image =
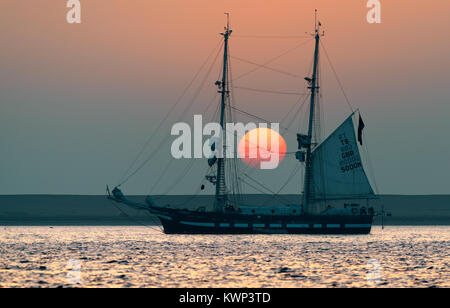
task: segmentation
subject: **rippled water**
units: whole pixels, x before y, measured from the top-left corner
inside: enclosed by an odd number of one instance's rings
[[[166,235],[151,227],[1,227],[0,242],[0,287],[151,287],[365,287],[376,286],[399,287],[450,287],[450,227],[388,227],[384,230],[378,227],[374,228],[371,235],[359,236],[252,235],[202,236],[186,235]]]

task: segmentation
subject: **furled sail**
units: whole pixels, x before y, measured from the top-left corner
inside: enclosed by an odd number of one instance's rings
[[[374,198],[374,193],[363,167],[357,143],[351,114],[323,143],[314,149],[312,156],[312,199],[318,200],[331,199],[359,199]]]

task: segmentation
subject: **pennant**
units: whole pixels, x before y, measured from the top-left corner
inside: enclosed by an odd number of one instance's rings
[[[363,128],[364,130],[365,125],[361,117],[361,115],[359,116],[358,133],[358,141],[362,147],[363,144],[362,135]]]

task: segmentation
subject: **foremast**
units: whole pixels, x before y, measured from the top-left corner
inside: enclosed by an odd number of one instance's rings
[[[222,131],[222,155],[219,155],[217,162],[217,175],[216,184],[215,201],[214,208],[216,212],[223,212],[224,210],[227,199],[227,193],[225,177],[225,156],[226,150],[224,121],[225,113],[226,99],[229,94],[228,73],[228,41],[232,31],[229,26],[229,14],[225,13],[227,16],[227,25],[225,29],[225,32],[220,34],[224,37],[224,47],[223,64],[222,81],[218,82],[219,86],[219,93],[221,93],[220,118],[220,124]]]
[[[319,91],[318,74],[319,52],[319,46],[321,34],[319,33],[321,24],[317,20],[317,11],[316,9],[315,28],[314,32],[315,42],[314,60],[312,78],[307,77],[304,79],[308,81],[309,85],[308,90],[309,88],[311,92],[310,99],[310,110],[308,128],[307,142],[305,142],[304,147],[306,148],[305,165],[304,186],[303,199],[303,203],[302,210],[303,214],[307,214],[311,213],[311,208],[310,203],[311,199],[312,169],[312,149],[313,133],[315,113],[315,109],[316,97]]]

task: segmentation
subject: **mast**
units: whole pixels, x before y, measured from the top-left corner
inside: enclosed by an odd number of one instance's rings
[[[313,68],[313,74],[311,79],[307,77],[308,78],[304,78],[309,82],[310,86],[308,87],[311,91],[310,104],[310,110],[308,130],[306,149],[305,166],[304,188],[303,197],[303,204],[302,211],[305,215],[311,212],[310,204],[311,194],[312,172],[312,158],[311,151],[312,153],[311,145],[312,147],[313,128],[316,96],[319,90],[319,86],[317,78],[320,36],[319,32],[321,24],[317,20],[317,8],[315,11],[315,28],[314,32],[315,40],[314,63]]]
[[[220,120],[220,125],[222,129],[222,146],[223,144],[222,154],[220,158],[218,158],[217,165],[217,175],[216,186],[215,201],[214,208],[216,212],[222,212],[224,208],[227,197],[225,178],[225,155],[226,151],[224,121],[225,105],[226,105],[225,101],[229,93],[228,86],[227,78],[228,54],[228,40],[232,32],[229,28],[229,13],[225,13],[227,16],[227,25],[225,29],[225,32],[220,34],[224,37],[224,46],[223,67],[223,71],[222,80],[219,84],[219,93],[221,93]]]

